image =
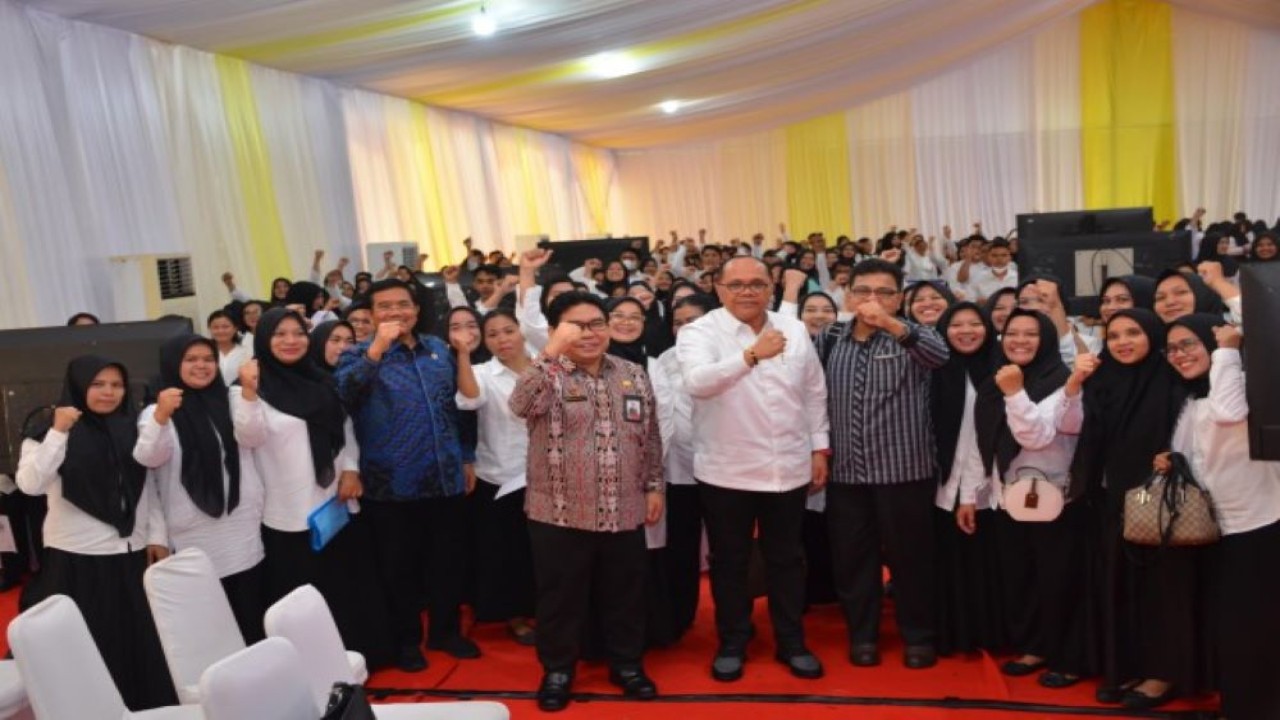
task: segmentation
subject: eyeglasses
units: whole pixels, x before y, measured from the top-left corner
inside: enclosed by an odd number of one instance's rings
[[[606,320],[602,319],[597,319],[589,322],[565,321],[575,326],[584,331],[596,332],[597,333],[607,330],[608,324]]]
[[[609,317],[611,320],[623,323],[641,323],[645,321],[643,315],[618,313],[610,313]]]
[[[1171,358],[1177,355],[1188,355],[1203,345],[1198,339],[1188,338],[1176,343],[1170,343],[1166,348],[1165,353],[1167,357]]]
[[[892,288],[871,288],[864,286],[855,286],[848,291],[853,297],[866,298],[873,295],[878,299],[887,300],[892,298],[899,294],[899,290]]]
[[[748,283],[739,282],[721,283],[717,284],[733,295],[739,295],[745,292],[753,294],[761,294],[767,292],[770,287],[769,283],[761,281],[756,281]]]

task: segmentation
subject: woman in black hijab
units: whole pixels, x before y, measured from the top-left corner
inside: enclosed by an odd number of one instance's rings
[[[674,344],[674,337],[671,331],[671,326],[664,313],[664,306],[649,283],[644,281],[632,281],[628,287],[627,295],[640,301],[644,308],[645,316],[644,338],[645,350],[648,357],[655,359]]]
[[[128,373],[122,364],[89,354],[72,360],[68,365],[61,399],[50,419],[26,430],[15,480],[27,495],[48,495],[41,572],[25,587],[19,606],[24,610],[54,594],[65,594],[76,602],[126,706],[137,711],[176,703],[176,696],[141,582],[148,563],[168,555],[151,489],[146,487],[147,471],[132,458],[138,432],[128,391]]]
[[[291,285],[284,299],[284,306],[299,305],[303,307],[305,317],[309,320],[313,318],[316,313],[324,309],[329,297],[328,292],[318,284],[306,281],[299,281]]]
[[[1238,262],[1228,254],[1232,244],[1232,238],[1228,235],[1217,232],[1208,232],[1201,239],[1197,254],[1194,260],[1195,264],[1207,261],[1212,261],[1221,263],[1223,267],[1223,272],[1226,277],[1235,276],[1238,270]]]
[[[1002,665],[1003,673],[1013,676],[1029,675],[1045,667],[1038,680],[1042,686],[1054,689],[1069,687],[1094,671],[1093,651],[1088,625],[1087,565],[1090,518],[1083,483],[1072,483],[1069,471],[1077,439],[1056,429],[1056,410],[1063,401],[1063,387],[1071,373],[1063,364],[1058,349],[1056,325],[1044,313],[1019,308],[1011,313],[1000,343],[995,374],[980,387],[975,409],[977,436],[985,472],[999,471],[1007,493],[1010,485],[1034,470],[1062,492],[1065,504],[1057,518],[1042,522],[1022,522],[1006,516],[1000,524],[1004,600],[1011,645],[1021,656]],[[1009,507],[1002,495],[1001,506],[1008,512],[1022,510]]]
[[[263,315],[255,339],[255,359],[241,367],[238,393],[232,392],[233,421],[240,444],[251,448],[265,487],[265,499],[262,535],[265,553],[265,600],[269,605],[302,584],[318,584],[323,553],[314,552],[310,547],[307,518],[312,511],[336,495],[340,501],[357,498],[361,493],[350,422],[338,398],[332,378],[307,357],[309,341],[303,316],[283,308],[274,308]],[[353,453],[342,452],[351,445]]]
[[[263,549],[260,530],[263,517],[263,487],[250,451],[239,447],[234,431],[227,388],[218,367],[216,346],[211,340],[195,335],[182,335],[166,341],[160,348],[160,389],[155,404],[146,407],[139,418],[139,438],[132,455],[138,462],[152,469],[171,549],[180,550],[191,547],[206,553],[220,579],[243,637],[248,644],[263,638]]]
[[[1152,310],[1154,302],[1155,281],[1147,277],[1138,275],[1115,276],[1104,282],[1099,295],[1099,315],[1104,324],[1118,311],[1133,308]]]
[[[334,373],[339,356],[356,343],[354,327],[346,320],[331,320],[320,324],[313,329],[311,333],[308,355],[313,363],[330,373]]]
[[[939,485],[935,499],[938,584],[937,649],[942,654],[1002,648],[1005,644],[997,537],[999,480],[984,469],[978,446],[974,410],[978,391],[992,375],[996,334],[993,324],[978,305],[968,301],[952,305],[935,325],[951,351],[947,363],[932,372],[930,399],[935,434]]]
[[[1148,709],[1164,704],[1177,693],[1194,695],[1211,688],[1200,549],[1181,548],[1159,551],[1125,543],[1122,538],[1124,493],[1146,481],[1151,472],[1151,458],[1168,448],[1175,418],[1172,408],[1179,382],[1165,358],[1165,328],[1151,310],[1128,309],[1115,312],[1105,327],[1105,347],[1096,370],[1084,384],[1082,404],[1072,403],[1059,428],[1081,434],[1072,468],[1073,479],[1087,484],[1099,511],[1101,550],[1096,556],[1101,602],[1103,684],[1096,693],[1099,702],[1122,703],[1130,709]],[[1066,392],[1068,399],[1079,396],[1079,387],[1069,383]]]
[[[991,320],[998,335],[1003,333],[1005,325],[1011,312],[1017,307],[1017,289],[1006,287],[998,290],[987,299],[984,307],[987,315]]]
[[[650,355],[646,348],[645,330],[647,317],[644,305],[636,298],[625,296],[608,301],[608,320],[610,339],[608,350],[609,354],[635,363],[646,369]]]
[[[1166,325],[1182,317],[1195,313],[1211,314],[1221,316],[1228,310],[1220,297],[1198,275],[1179,272],[1175,270],[1166,270],[1159,275],[1156,282],[1153,305],[1154,311]]]
[[[947,309],[956,303],[956,298],[944,281],[936,280],[924,280],[912,284],[905,292],[902,312],[909,320],[931,327],[935,327]]]

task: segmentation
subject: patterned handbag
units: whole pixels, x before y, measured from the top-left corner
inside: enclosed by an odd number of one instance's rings
[[[1219,540],[1220,532],[1209,493],[1196,481],[1184,456],[1178,453],[1171,453],[1172,468],[1168,475],[1155,473],[1142,485],[1128,490],[1125,495],[1123,518],[1123,536],[1126,541],[1138,545],[1160,547],[1189,547],[1213,544]]]

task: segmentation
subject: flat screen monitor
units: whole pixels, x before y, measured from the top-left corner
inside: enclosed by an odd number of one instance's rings
[[[0,472],[12,474],[16,468],[23,423],[34,410],[50,406],[59,399],[68,362],[81,355],[94,354],[121,362],[129,371],[130,398],[140,408],[146,396],[146,384],[158,374],[158,347],[169,338],[192,331],[191,322],[185,319],[167,319],[147,322],[137,322],[68,327],[63,326],[0,331],[0,416],[3,420],[3,438],[0,442]]]
[[[1245,264],[1240,273],[1245,328],[1244,361],[1246,376],[1246,397],[1249,409],[1250,457],[1255,460],[1280,461],[1280,392],[1280,372],[1275,363],[1280,354],[1280,332],[1276,332],[1276,322],[1280,315],[1280,262]]]
[[[1187,243],[1166,233],[1148,231],[1140,232],[1094,235],[1066,236],[1020,240],[1018,262],[1020,277],[1053,276],[1060,279],[1068,296],[1074,298],[1094,298],[1107,278],[1132,274],[1155,277],[1161,272],[1190,259],[1190,250]],[[1073,303],[1073,314],[1093,314],[1083,310],[1084,306]]]

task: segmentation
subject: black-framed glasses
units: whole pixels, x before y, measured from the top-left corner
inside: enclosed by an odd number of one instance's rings
[[[900,291],[893,288],[872,288],[864,286],[856,286],[847,290],[853,297],[866,298],[874,295],[877,299],[888,300],[898,295]]]
[[[588,322],[572,321],[564,321],[575,326],[584,331],[594,332],[598,333],[606,330],[608,326],[607,320],[601,319],[597,319]]]
[[[761,294],[766,292],[770,289],[770,284],[762,281],[743,282],[734,281],[729,283],[718,283],[718,286],[723,288],[734,295],[739,295],[745,292],[753,294]]]
[[[1177,355],[1188,355],[1203,345],[1198,339],[1191,338],[1187,338],[1183,340],[1175,343],[1169,343],[1165,350],[1165,355],[1171,358]]]

